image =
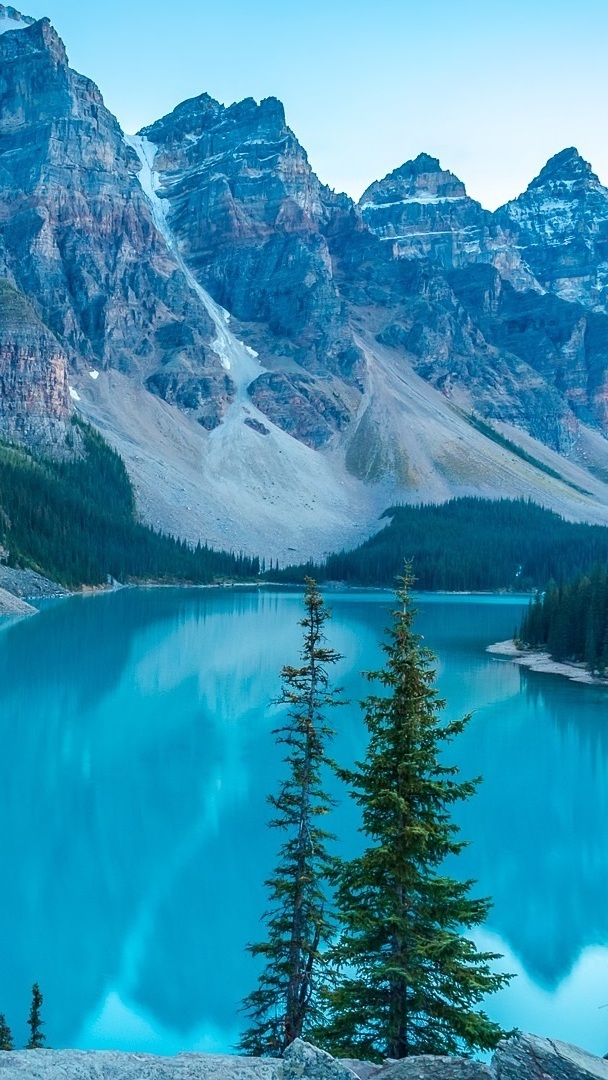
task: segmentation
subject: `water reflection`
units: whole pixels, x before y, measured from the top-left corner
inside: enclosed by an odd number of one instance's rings
[[[21,1041],[31,984],[37,978],[43,985],[48,1035],[52,1045],[115,1045],[168,1052],[189,1048],[222,1049],[232,1044],[239,1030],[238,1003],[252,985],[253,968],[243,946],[258,937],[265,896],[262,883],[272,864],[276,838],[266,829],[266,798],[279,772],[279,757],[271,739],[280,667],[298,654],[301,598],[298,594],[192,590],[140,590],[51,605],[41,616],[12,626],[0,638],[0,742],[0,827],[3,838],[4,883],[0,898],[0,924],[4,926],[0,1002]],[[605,906],[607,853],[603,826],[607,798],[606,693],[524,671],[485,654],[485,645],[510,635],[522,606],[509,600],[423,598],[419,629],[440,656],[440,682],[452,715],[474,710],[474,719],[457,749],[465,773],[486,777],[478,797],[461,811],[464,832],[473,842],[458,862],[458,872],[476,877],[495,902],[486,933],[496,934],[539,994],[562,994],[565,978],[585,948],[608,944]],[[336,756],[346,763],[365,753],[365,738],[356,702],[367,690],[359,671],[381,663],[379,644],[391,597],[371,594],[333,595],[332,644],[346,656],[337,675],[353,705],[337,712]],[[356,809],[345,799],[335,814],[345,852],[358,846]],[[526,994],[513,987],[496,1007],[522,1013],[513,1023],[528,1028]]]

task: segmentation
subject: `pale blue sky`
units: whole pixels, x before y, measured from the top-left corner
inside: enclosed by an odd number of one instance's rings
[[[26,14],[49,16],[66,43],[72,65],[95,80],[126,131],[131,132],[171,110],[179,101],[205,91],[226,103],[246,97],[278,96],[285,104],[287,118],[323,181],[358,198],[369,183],[422,151],[433,154],[465,181],[470,194],[492,208],[521,192],[552,153],[574,144],[608,185],[608,138],[605,131],[608,106],[608,3],[604,0],[435,0],[256,0],[185,0],[173,4],[156,0],[106,0],[96,5],[77,0],[15,0]]]

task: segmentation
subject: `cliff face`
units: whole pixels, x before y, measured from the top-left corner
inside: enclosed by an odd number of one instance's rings
[[[310,446],[319,447],[346,426],[357,404],[357,392],[363,367],[335,282],[327,243],[322,230],[330,214],[323,200],[324,190],[310,167],[305,153],[286,123],[282,104],[272,97],[257,104],[250,98],[227,108],[205,95],[182,104],[171,114],[140,133],[154,146],[154,168],[163,183],[158,192],[168,205],[167,220],[185,258],[200,283],[243,325],[247,340],[275,375],[262,377],[250,387],[251,399],[274,421]]]
[[[452,173],[442,169],[438,160],[422,153],[414,160],[408,162],[368,188],[358,204],[361,216],[372,232],[390,246],[394,258],[425,258],[449,270],[481,262],[493,262],[505,278],[520,288],[537,288],[534,276],[523,262],[517,247],[496,216],[483,209],[479,203],[468,196],[464,184]]]
[[[5,279],[0,279],[0,434],[6,439],[53,452],[61,453],[68,450],[71,439],[71,406],[67,376],[67,358],[57,340],[42,323],[24,296]]]
[[[95,85],[69,68],[65,48],[47,19],[0,36],[0,233],[6,252],[6,267],[19,287],[31,298],[40,317],[60,341],[74,367],[115,368],[150,382],[155,393],[169,392],[179,399],[182,385],[188,386],[187,406],[204,419],[211,416],[215,422],[230,398],[231,388],[216,354],[209,347],[213,334],[213,322],[197,300],[153,222],[151,210],[137,180],[138,159],[123,138],[118,122],[107,110]]]
[[[552,157],[525,192],[495,213],[495,219],[509,236],[511,244],[520,250],[522,257],[541,287],[567,300],[597,311],[606,311],[608,303],[608,190],[601,184],[589,165],[574,148],[569,148]]]

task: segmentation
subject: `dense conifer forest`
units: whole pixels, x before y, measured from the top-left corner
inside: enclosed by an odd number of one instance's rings
[[[355,549],[330,555],[324,563],[268,571],[266,576],[281,581],[301,581],[307,574],[320,581],[339,581],[354,585],[393,586],[406,560],[411,560],[418,589],[426,590],[481,591],[511,590],[526,591],[546,586],[550,581],[566,581],[602,562],[608,562],[608,528],[567,522],[557,514],[525,500],[487,500],[476,498],[461,498],[439,505],[401,506],[388,509],[382,517],[390,519],[382,530]]]
[[[215,551],[206,546],[192,546],[138,523],[133,492],[123,461],[92,428],[77,421],[77,428],[84,451],[80,457],[59,461],[33,455],[22,449],[0,443],[0,534],[10,565],[34,569],[68,587],[105,584],[109,575],[119,581],[150,580],[208,583],[223,576],[233,579],[255,577],[260,569],[258,560]]]
[[[604,675],[608,669],[608,571],[605,565],[595,567],[590,574],[585,574],[568,583],[560,585],[552,583],[543,594],[538,593],[522,622],[518,637],[525,646],[546,649],[556,661],[584,662],[591,672]]]

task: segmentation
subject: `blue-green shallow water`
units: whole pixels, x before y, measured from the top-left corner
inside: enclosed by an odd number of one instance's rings
[[[254,983],[246,942],[259,939],[265,875],[272,865],[276,835],[266,829],[266,795],[274,786],[281,765],[270,734],[278,713],[268,703],[278,694],[280,666],[297,658],[300,640],[300,593],[162,589],[129,591],[48,604],[39,616],[8,625],[0,635],[0,835],[2,862],[0,897],[0,1006],[22,1042],[32,981],[41,983],[50,1045],[149,1049],[167,1054],[183,1049],[228,1049],[239,1032],[238,1002]],[[510,598],[426,596],[420,599],[419,630],[439,656],[439,683],[451,716],[474,710],[474,719],[453,752],[467,775],[484,774],[485,784],[460,815],[470,846],[457,862],[458,873],[479,878],[479,892],[494,896],[495,906],[479,940],[506,954],[505,966],[520,975],[488,1008],[503,1024],[571,1040],[603,1053],[608,1045],[608,940],[608,692],[529,672],[484,653],[486,645],[511,635],[525,601]],[[337,676],[354,703],[366,689],[359,672],[380,663],[379,644],[392,598],[384,593],[332,593],[331,643],[345,656]],[[356,705],[336,711],[336,757],[345,762],[364,752],[364,734]],[[347,851],[357,849],[356,814],[344,801],[334,819]]]

